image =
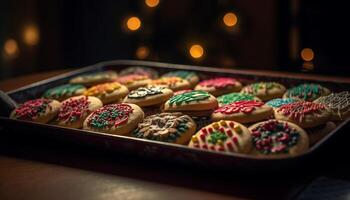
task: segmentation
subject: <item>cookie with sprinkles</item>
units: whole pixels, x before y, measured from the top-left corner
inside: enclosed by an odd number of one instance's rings
[[[204,91],[196,90],[192,90],[194,91],[186,92],[181,94],[175,95],[168,100],[164,105],[164,110],[168,112],[182,112],[191,116],[209,116],[213,110],[217,107],[218,103],[215,97],[208,93]]]
[[[200,129],[196,134],[192,136],[191,140],[188,146],[194,148],[212,151],[232,153],[250,153],[252,146],[251,140],[251,136],[250,132],[247,127],[239,123],[232,121],[224,120],[220,120],[222,121],[215,122],[211,124]]]
[[[46,91],[43,95],[43,98],[52,99],[59,100],[57,101],[62,101],[68,98],[81,95],[86,91],[86,87],[84,85],[78,84],[64,84],[50,89]]]
[[[172,113],[165,113],[157,114],[146,117],[142,123],[139,123],[137,129],[133,130],[132,136],[140,138],[166,142],[181,144],[187,144],[191,137],[196,131],[196,125],[194,121],[187,115],[177,112]]]
[[[82,75],[75,77],[70,80],[70,83],[75,84],[81,84],[86,86],[90,86],[103,83],[110,82],[114,80],[117,76],[117,73],[114,71],[103,71],[105,72],[100,72]]]
[[[108,83],[105,83],[96,85],[91,87],[87,89],[84,93],[85,96],[93,96],[98,98],[104,103],[102,104],[114,103],[119,101],[123,99],[129,92],[128,88],[125,86],[117,82],[112,82]]]
[[[300,101],[292,103],[291,103],[280,106],[278,109],[275,109],[274,114],[276,119],[281,120],[288,121],[298,125],[299,126],[303,128],[308,128],[315,127],[321,125],[325,123],[330,119],[332,115],[330,109],[326,106],[322,104],[319,103]]]
[[[249,94],[239,93],[230,93],[228,94],[222,95],[218,97],[217,96],[218,103],[219,101],[219,106],[221,106],[225,105],[239,101],[246,100],[252,100],[261,101],[260,99],[254,96]]]
[[[283,98],[291,98],[304,101],[313,101],[322,96],[325,96],[330,94],[330,90],[318,84],[302,84],[295,87],[288,89],[283,96]]]
[[[167,73],[161,76],[164,77],[178,77],[188,81],[190,84],[192,89],[199,81],[199,78],[196,72],[183,70],[175,70],[177,71],[172,71]]]
[[[75,128],[81,128],[83,125],[83,123],[87,116],[92,112],[102,107],[103,105],[100,99],[96,98],[97,97],[79,96],[75,96],[77,97],[72,97],[62,102],[56,119],[57,121],[57,125],[66,127]]]
[[[322,105],[325,105],[332,110],[332,120],[343,120],[349,117],[350,115],[350,93],[347,91],[342,91],[344,92],[337,93],[333,93],[327,96],[324,96],[317,99],[313,102],[324,104]]]
[[[297,125],[290,122],[283,121],[279,120],[267,120],[269,121],[260,122],[253,125],[249,127],[252,137],[251,141],[253,147],[251,153],[252,154],[259,157],[272,158],[277,158],[294,156],[299,155],[307,151],[309,147],[309,139],[307,134],[302,128]]]
[[[120,76],[114,80],[126,86],[129,90],[133,90],[138,88],[140,87],[144,87],[148,85],[146,84],[149,84],[151,80],[148,76],[144,75],[132,74],[128,75]]]
[[[286,99],[278,98],[275,99],[273,99],[265,103],[275,109],[279,108],[281,106],[286,104],[291,103],[298,101],[298,100],[290,98],[284,98]]]
[[[142,107],[153,106],[159,106],[173,96],[173,92],[171,89],[164,87],[154,86],[150,86],[152,87],[142,87],[132,91],[125,97],[123,102],[128,103],[132,103]]]
[[[267,101],[275,98],[279,98],[282,97],[286,90],[286,88],[281,84],[274,82],[257,82],[259,83],[255,83],[245,86],[241,91],[241,93],[249,94],[253,95],[257,97],[263,101]]]
[[[251,123],[263,120],[268,119],[272,116],[273,116],[273,109],[269,106],[264,103],[264,102],[252,100],[241,100],[243,101],[238,101],[230,104],[224,105],[214,110],[214,111],[211,116],[212,120],[214,121],[225,120],[229,120],[236,121],[240,123]]]
[[[137,126],[144,118],[144,114],[141,108],[134,104],[121,103],[119,104],[112,104],[106,105],[98,109],[90,114],[85,120],[83,125],[83,129],[93,131],[107,133],[117,135],[129,135]]]
[[[151,81],[148,86],[154,86],[167,87],[174,91],[175,92],[181,90],[190,89],[191,87],[189,82],[188,81],[178,77],[161,77],[163,78],[156,79]]]
[[[233,78],[227,77],[218,77],[216,78],[210,79],[202,81],[195,87],[195,90],[201,90],[206,91],[215,96],[218,96],[229,93],[241,91],[242,85],[240,82]]]
[[[10,118],[13,119],[31,121],[39,123],[47,123],[51,121],[58,113],[61,103],[56,100],[51,99],[47,99],[41,98],[42,99],[37,99],[26,101],[25,103],[21,104],[15,109],[14,109],[10,115]]]
[[[151,68],[135,66],[131,67],[129,67],[122,70],[118,73],[122,76],[134,74],[132,75],[140,75],[150,77],[148,78],[153,79],[158,78],[158,74],[157,71]]]

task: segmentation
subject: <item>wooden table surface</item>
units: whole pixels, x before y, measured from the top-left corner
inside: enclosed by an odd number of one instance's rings
[[[309,175],[293,176],[283,179],[284,174],[277,174],[268,178],[262,178],[258,176],[231,173],[219,174],[210,171],[162,162],[155,160],[151,161],[136,157],[124,155],[116,155],[91,149],[47,143],[33,144],[11,136],[11,130],[0,130],[7,133],[0,136],[0,199],[60,199],[147,199],[237,199],[287,199],[295,196],[312,179],[319,176],[326,176],[349,179],[348,172],[349,164],[340,156],[348,151],[346,146],[348,137],[342,140],[344,144],[337,143],[331,147],[332,151],[326,148],[323,159],[329,164],[321,165]],[[65,72],[66,70],[57,71],[26,76],[0,82],[0,89],[6,91]],[[333,156],[335,152],[338,156]]]

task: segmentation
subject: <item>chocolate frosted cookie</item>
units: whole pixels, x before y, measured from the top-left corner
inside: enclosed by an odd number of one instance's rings
[[[78,84],[67,84],[59,86],[50,89],[46,91],[43,95],[44,98],[49,99],[54,99],[60,101],[62,101],[68,98],[81,95],[85,92],[86,88],[84,85]]]
[[[274,82],[257,82],[259,83],[255,83],[245,86],[241,91],[241,93],[249,94],[253,95],[257,97],[263,101],[266,101],[271,99],[278,98],[282,97],[286,90],[286,88],[282,85],[278,83]]]
[[[173,91],[168,88],[164,87],[154,86],[150,86],[152,87],[142,87],[132,91],[125,97],[124,102],[127,103],[133,103],[142,107],[159,105],[164,102],[168,100],[173,94]]]
[[[327,96],[324,96],[319,98],[314,101],[316,103],[320,103],[327,106],[327,107],[331,109],[332,113],[332,120],[343,120],[349,117],[350,115],[350,94],[347,90],[339,93],[333,93]]]
[[[318,84],[302,84],[295,87],[288,89],[284,95],[283,94],[283,98],[291,98],[304,101],[313,101],[322,96],[326,96],[326,95],[330,94],[330,90]]]
[[[223,95],[217,97],[218,103],[219,101],[219,106],[221,106],[236,102],[244,100],[252,100],[261,101],[260,99],[254,96],[249,94],[239,93],[231,93]]]
[[[36,122],[41,123],[47,123],[53,119],[57,114],[61,105],[61,103],[55,100],[49,99],[33,99],[35,100],[30,100],[20,105],[10,114],[10,118],[13,119],[23,120]]]
[[[298,126],[292,123],[284,121],[274,120],[270,120],[262,122],[253,125],[248,129],[251,131],[252,139],[253,149],[251,153],[259,157],[276,158],[294,156],[298,155],[307,151],[309,146],[309,141],[308,136],[304,130]]]
[[[218,96],[229,93],[240,91],[241,87],[242,89],[242,85],[240,82],[233,78],[227,77],[218,77],[216,78],[210,79],[202,81],[195,87],[195,90],[202,90],[207,92],[215,96]]]
[[[187,115],[183,115],[182,113],[177,112],[173,113],[164,113],[152,115],[145,118],[143,122],[139,124],[137,128],[131,135],[135,137],[148,139],[153,140],[168,142],[180,144],[187,144],[191,137],[194,133],[196,129],[196,125],[194,121]]]

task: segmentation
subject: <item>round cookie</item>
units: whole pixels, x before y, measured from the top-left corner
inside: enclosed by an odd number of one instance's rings
[[[103,83],[112,81],[117,77],[117,73],[114,71],[106,71],[102,72],[99,72],[90,74],[82,75],[75,77],[70,80],[70,83],[75,84],[81,84],[86,86],[90,86]]]
[[[178,77],[165,77],[157,79],[151,81],[148,86],[156,86],[167,87],[174,91],[174,92],[177,91],[181,90],[190,89],[190,84],[188,81]]]
[[[117,135],[129,135],[137,126],[144,118],[144,114],[141,108],[134,104],[130,104],[122,103],[120,104],[112,104],[106,105],[98,109],[89,115],[84,122],[83,129],[88,130],[106,133]]]
[[[188,115],[184,115],[178,112],[172,113],[164,113],[152,115],[145,118],[143,122],[139,123],[137,129],[133,131],[132,136],[140,138],[166,142],[181,144],[187,144],[191,137],[196,131],[196,125],[194,121]]]
[[[184,93],[194,91],[191,89],[184,89],[186,90],[181,90],[174,92],[174,95],[176,95]]]
[[[45,99],[41,98],[41,99],[30,100],[20,105],[15,109],[14,109],[10,115],[10,118],[13,119],[30,121],[40,123],[47,123],[53,119],[57,114],[61,105],[61,103],[55,100],[49,99]]]
[[[277,99],[273,99],[267,102],[266,101],[266,105],[270,106],[275,109],[279,108],[281,106],[286,104],[291,103],[298,101],[298,100],[290,98],[284,98],[286,99],[279,98],[275,98]]]
[[[331,120],[343,120],[349,117],[350,115],[350,94],[347,90],[339,93],[333,93],[327,96],[324,96],[317,99],[314,102],[323,104],[330,108],[332,112],[332,116]]]
[[[126,96],[129,92],[129,91],[126,86],[119,84],[121,83],[116,82],[113,82],[109,83],[99,84],[91,87],[87,90],[84,93],[85,96],[94,96],[98,98],[105,104],[116,102],[120,100]]]
[[[102,101],[95,97],[79,96],[75,96],[77,97],[72,97],[62,102],[57,117],[57,125],[66,127],[75,128],[81,128],[83,125],[83,123],[87,116],[92,112],[102,107],[103,106]]]
[[[58,86],[50,89],[46,91],[43,95],[44,98],[49,99],[54,99],[60,101],[62,101],[68,98],[81,95],[86,91],[86,87],[84,85],[78,84],[63,84],[65,85]]]
[[[153,79],[158,78],[158,74],[157,71],[151,68],[135,66],[131,67],[129,67],[122,70],[118,73],[122,76],[134,74],[132,75],[140,75],[150,77],[148,78]]]
[[[278,83],[274,82],[257,82],[259,83],[255,83],[245,86],[241,91],[241,93],[244,93],[253,95],[257,97],[263,101],[267,101],[275,98],[279,98],[282,97],[286,90],[286,88],[282,85]]]
[[[164,108],[165,111],[172,111],[170,112],[179,111],[185,113],[191,116],[207,116],[216,108],[218,104],[216,98],[208,93],[204,91],[198,91],[194,90],[194,91],[187,92],[173,96],[165,103]]]
[[[143,75],[132,74],[128,75],[120,76],[114,80],[126,86],[129,90],[133,90],[139,88],[139,87],[143,87],[150,83],[151,79],[148,78],[150,77]]]
[[[217,96],[218,103],[219,101],[219,106],[221,106],[225,105],[239,101],[246,100],[252,100],[261,101],[260,99],[254,96],[249,94],[239,93],[230,93],[228,94],[222,95],[218,97]]]
[[[177,71],[172,71],[167,73],[161,76],[164,77],[178,77],[188,81],[190,84],[192,89],[199,81],[199,78],[196,72],[183,70],[175,70]]]
[[[249,127],[250,132],[251,130],[253,148],[251,154],[259,157],[270,158],[280,158],[294,156],[301,154],[307,151],[309,147],[309,139],[307,133],[301,128],[295,124],[289,122],[278,120],[267,120],[269,121],[260,122],[253,125]]]
[[[273,109],[262,102],[253,100],[244,100],[240,101],[225,105],[218,108],[212,113],[211,117],[213,121],[226,120],[231,120],[236,121],[240,123],[251,123],[263,120],[270,118],[273,114]]]
[[[298,100],[307,101],[313,101],[322,96],[326,96],[326,95],[330,94],[330,90],[318,84],[302,84],[295,87],[288,89],[283,96],[283,98],[293,98]]]
[[[279,120],[289,121],[290,122],[294,123],[303,128],[309,128],[318,126],[327,122],[331,117],[331,111],[324,105],[319,103],[299,101],[300,102],[296,102],[287,104],[281,106],[277,109],[275,111],[275,118]]]
[[[218,96],[229,93],[234,92],[240,91],[241,87],[242,89],[242,84],[235,79],[234,78],[224,77],[217,77],[219,78],[215,78],[202,81],[195,87],[195,90],[201,90],[206,91],[215,96]]]
[[[164,102],[168,100],[172,95],[173,97],[173,91],[168,88],[164,87],[154,86],[150,86],[152,87],[142,87],[132,91],[126,96],[123,102],[128,103],[132,103],[137,105],[141,107],[152,106],[159,105]]]
[[[196,134],[192,136],[191,140],[188,146],[190,147],[207,150],[214,151],[233,153],[233,152],[238,153],[249,153],[252,147],[250,131],[243,125],[233,121],[221,120],[221,121],[213,123],[200,129]]]

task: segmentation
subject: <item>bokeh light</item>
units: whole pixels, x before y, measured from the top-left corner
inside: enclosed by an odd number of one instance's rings
[[[141,46],[137,48],[136,53],[136,57],[139,59],[144,59],[148,57],[150,52],[149,48],[145,46]]]
[[[159,0],[145,0],[145,4],[149,7],[153,7],[151,8],[158,6],[159,2]]]
[[[231,27],[235,26],[237,24],[238,20],[237,16],[233,12],[229,12],[225,14],[223,18],[223,21],[226,26]]]
[[[195,44],[191,46],[189,50],[189,52],[191,56],[192,57],[196,59],[198,59],[200,58],[204,55],[204,51],[203,47],[199,44]]]
[[[310,48],[304,48],[303,50],[302,48],[301,54],[301,58],[305,61],[312,61],[314,58],[314,51]]]
[[[38,44],[40,39],[40,35],[38,27],[36,25],[30,24],[25,27],[23,33],[23,39],[24,43],[30,46],[33,46]]]
[[[9,40],[6,40],[4,44],[4,48],[3,50],[6,57],[11,58],[15,57],[17,56],[19,52],[19,48],[16,40],[12,39],[7,39]]]
[[[142,24],[140,19],[138,17],[134,16],[133,17],[129,17],[126,22],[126,25],[129,30],[134,31],[138,30],[141,26],[141,24]]]

